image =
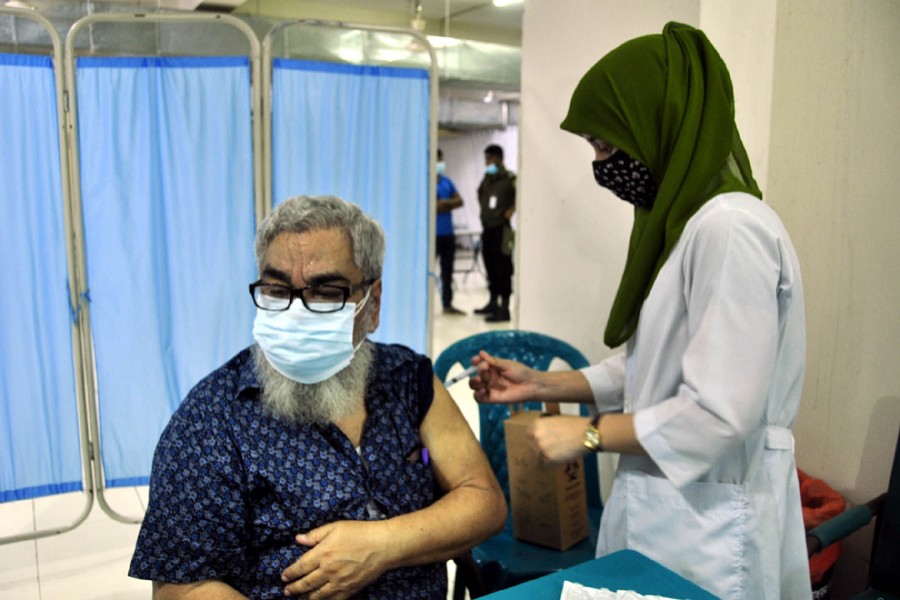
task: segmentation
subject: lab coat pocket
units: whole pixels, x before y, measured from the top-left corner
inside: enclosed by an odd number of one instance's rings
[[[742,485],[711,482],[693,482],[679,490],[669,480],[637,472],[626,474],[625,481],[629,507],[628,534],[629,546],[659,560],[666,566],[691,580],[698,582],[718,596],[731,599],[750,598],[748,576],[744,560],[748,542],[748,529],[751,512],[746,491]]]

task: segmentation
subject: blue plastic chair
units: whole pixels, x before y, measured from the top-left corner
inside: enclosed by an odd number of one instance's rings
[[[566,551],[560,551],[517,540],[513,537],[510,517],[503,531],[474,548],[471,554],[485,590],[489,593],[564,569],[594,558],[600,519],[603,507],[600,493],[596,454],[590,454],[585,457],[585,473],[590,529],[589,537]],[[443,382],[454,365],[470,366],[470,359],[482,349],[495,356],[517,360],[535,369],[548,370],[553,359],[560,359],[574,369],[583,368],[589,364],[582,353],[566,342],[541,333],[516,330],[495,330],[474,335],[456,342],[441,352],[434,364],[434,372]],[[480,441],[509,504],[509,489],[503,423],[510,415],[510,406],[481,404],[479,408],[480,424]],[[527,403],[526,408],[530,410],[540,410],[540,403]],[[460,590],[461,581],[458,569],[455,592]],[[581,414],[588,414],[585,408]]]

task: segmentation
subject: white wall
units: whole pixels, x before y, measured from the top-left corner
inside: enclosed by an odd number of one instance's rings
[[[885,491],[900,419],[900,248],[900,142],[900,62],[900,3],[893,0],[824,0],[813,4],[802,0],[778,0],[777,45],[771,136],[769,197],[791,231],[802,262],[808,322],[808,362],[803,401],[796,429],[798,465],[825,479],[854,502],[863,502]],[[870,534],[850,537],[834,585],[842,598],[851,583],[862,586],[870,548]]]
[[[767,189],[771,110],[775,45],[775,27],[777,0],[754,0],[750,2],[738,0],[701,1],[699,25],[715,47],[729,68],[735,97],[735,116],[737,125],[749,157],[755,177],[764,195]]]
[[[703,28],[730,67],[736,95],[736,117],[756,175],[769,203],[783,217],[800,255],[806,292],[809,349],[804,397],[795,430],[798,466],[827,481],[853,502],[864,502],[885,490],[900,420],[900,199],[896,190],[900,189],[900,63],[900,4],[893,0],[824,0],[696,1],[528,0],[524,16],[517,276],[518,327],[546,332],[569,340],[596,361],[612,353],[602,344],[602,334],[624,260],[632,220],[629,208],[592,182],[590,150],[584,142],[558,129],[572,91],[582,74],[604,53],[632,36],[660,31],[667,20],[677,20]],[[864,532],[849,539],[832,588],[834,599],[845,598],[864,583],[871,536]]]
[[[660,31],[669,19],[697,25],[700,2],[680,0],[639,0],[624,2],[589,0],[527,0],[523,21],[523,30],[518,227],[513,305],[518,307],[517,327],[542,332],[569,341],[592,361],[598,361],[613,353],[602,342],[608,310],[612,303],[623,268],[632,221],[632,208],[595,184],[592,172],[593,153],[585,141],[560,129],[572,91],[583,74],[605,53],[632,37]],[[604,498],[608,495],[615,466],[614,456],[604,454],[599,461]]]
[[[612,352],[602,344],[602,332],[623,268],[632,220],[631,208],[595,184],[592,173],[593,152],[585,141],[558,128],[566,113],[571,93],[583,74],[605,53],[632,37],[659,31],[669,19],[697,25],[699,17],[699,1],[640,0],[625,2],[590,0],[528,0],[523,18],[522,105],[520,128],[519,231],[516,268],[518,289],[519,326],[567,339],[595,362]]]

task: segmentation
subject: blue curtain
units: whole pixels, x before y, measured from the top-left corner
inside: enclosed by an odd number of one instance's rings
[[[273,61],[272,98],[272,198],[275,205],[292,196],[334,194],[359,205],[382,225],[387,235],[387,253],[385,263],[380,327],[374,339],[404,344],[420,352],[426,352],[427,315],[428,227],[429,73],[423,69],[362,66],[283,59]]]
[[[0,278],[0,314],[3,320],[0,351],[0,503],[83,489],[66,260],[57,112],[53,66],[50,57],[0,54],[0,130],[4,142],[0,160]]]
[[[81,58],[76,66],[81,186],[92,330],[95,349],[103,467],[108,487],[143,484],[148,481],[153,450],[160,434],[176,406],[199,380],[250,343],[254,309],[246,287],[254,278],[253,238],[255,233],[249,60],[241,57],[208,58]]]

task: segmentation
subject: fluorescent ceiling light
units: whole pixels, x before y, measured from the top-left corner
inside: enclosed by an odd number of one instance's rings
[[[493,0],[493,5],[496,7],[504,7],[516,4],[520,4],[525,0]]]

